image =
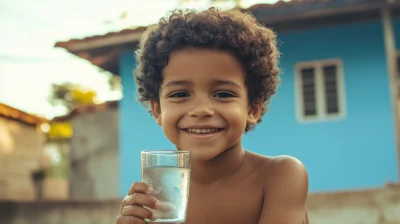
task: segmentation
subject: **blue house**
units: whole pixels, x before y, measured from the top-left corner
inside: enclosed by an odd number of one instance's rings
[[[244,137],[244,147],[257,153],[268,155],[288,154],[299,158],[308,169],[310,180],[310,192],[333,191],[380,187],[389,182],[399,182],[399,139],[398,82],[397,59],[400,46],[400,1],[364,0],[294,1],[256,5],[248,8],[259,20],[278,32],[281,52],[282,83],[276,95],[272,100],[264,121]],[[134,29],[57,43],[56,47],[64,48],[73,54],[90,61],[97,66],[122,77],[123,97],[119,104],[120,126],[119,140],[120,160],[120,183],[121,195],[125,194],[132,183],[141,179],[140,166],[140,151],[155,149],[174,149],[145,108],[136,100],[137,94],[132,72],[136,64],[134,53],[145,26]]]

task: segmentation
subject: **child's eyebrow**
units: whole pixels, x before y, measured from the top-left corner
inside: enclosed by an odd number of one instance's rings
[[[177,86],[190,85],[191,83],[191,82],[183,80],[174,80],[176,81],[171,81],[166,84],[161,88],[164,89],[168,87]],[[240,85],[235,82],[227,80],[215,80],[214,83],[216,85],[228,85],[233,86],[237,88],[243,88]]]
[[[243,88],[237,83],[232,81],[226,80],[217,80],[214,82],[218,85],[229,85],[234,86],[238,88]]]
[[[186,85],[190,84],[189,81],[181,80],[177,80],[175,81],[171,81],[166,84],[162,87],[162,89],[173,86],[179,86]]]

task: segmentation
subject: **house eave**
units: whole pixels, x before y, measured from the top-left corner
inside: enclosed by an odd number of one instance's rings
[[[284,32],[290,30],[297,30],[322,26],[329,26],[330,24],[347,23],[354,21],[369,20],[379,18],[379,13],[382,8],[389,8],[395,10],[400,9],[400,0],[390,0],[386,1],[380,0],[341,0],[315,1],[300,3],[296,0],[292,0],[293,3],[277,3],[273,6],[265,4],[259,4],[243,10],[251,12],[262,23],[274,29],[278,32]],[[118,57],[119,53],[128,49],[134,50],[137,46],[142,35],[146,28],[144,26],[139,28],[130,30],[124,30],[120,32],[85,38],[80,40],[71,40],[64,42],[57,42],[55,47],[63,48],[81,58],[88,60],[93,64],[105,70],[118,74]]]

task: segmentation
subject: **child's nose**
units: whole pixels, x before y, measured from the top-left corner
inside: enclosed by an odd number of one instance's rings
[[[194,107],[189,111],[188,115],[192,117],[194,117],[201,118],[214,116],[215,112],[211,104],[212,103],[195,103]]]

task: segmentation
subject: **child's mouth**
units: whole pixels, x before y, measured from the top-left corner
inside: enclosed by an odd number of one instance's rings
[[[215,133],[219,132],[223,130],[222,128],[190,128],[186,129],[182,129],[185,131],[189,133],[198,134],[206,134]]]

